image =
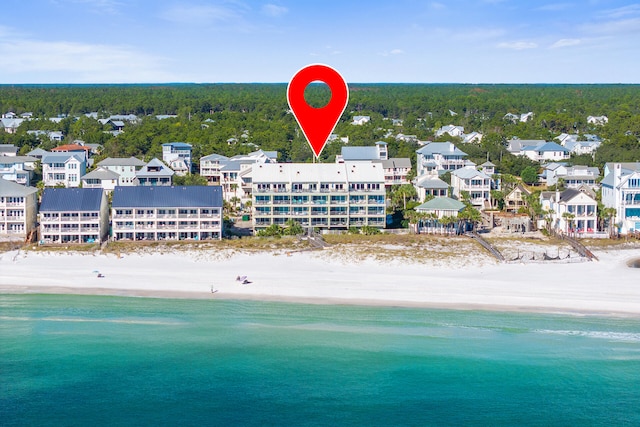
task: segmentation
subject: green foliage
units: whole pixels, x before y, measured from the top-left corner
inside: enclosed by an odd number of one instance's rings
[[[24,122],[15,134],[0,132],[0,143],[16,144],[22,154],[38,146],[48,150],[57,144],[44,137],[40,138],[27,134],[27,130],[59,130],[64,132],[66,141],[77,139],[102,145],[104,149],[99,158],[136,156],[146,160],[161,156],[161,143],[176,141],[191,142],[196,163],[201,156],[216,153],[229,156],[248,153],[258,148],[280,152],[279,161],[311,162],[312,153],[293,116],[289,113],[286,98],[286,84],[169,84],[161,85],[0,85],[0,111],[33,112],[35,119]],[[478,131],[484,134],[482,144],[467,144],[461,147],[477,165],[491,159],[500,173],[521,176],[525,169],[536,164],[526,157],[516,157],[506,151],[506,141],[510,138],[551,140],[561,132],[580,134],[596,133],[605,140],[594,156],[575,156],[571,162],[602,167],[605,162],[640,160],[640,85],[505,85],[351,84],[349,103],[335,130],[338,135],[349,138],[349,146],[370,145],[379,140],[387,141],[390,156],[410,158],[415,167],[416,142],[395,141],[393,134],[415,135],[421,140],[433,140],[433,130],[448,123],[463,126],[467,132]],[[104,132],[110,128],[83,114],[96,111],[101,118],[114,114],[137,114],[142,120],[137,124],[126,123],[124,132],[116,137]],[[328,95],[327,87],[312,84],[305,93],[311,103],[324,103]],[[337,140],[326,145],[320,160],[332,162],[345,144]],[[513,123],[503,118],[507,112],[520,113],[530,111],[535,113],[530,121]],[[586,123],[587,115],[607,115],[610,122],[602,127]],[[362,126],[351,125],[353,115],[369,115],[372,121]],[[394,126],[386,117],[403,119],[403,126]],[[47,119],[58,115],[69,116],[57,124]],[[175,118],[156,120],[157,114],[176,114]],[[449,108],[459,115],[450,117]]]
[[[537,169],[532,166],[527,166],[521,173],[521,177],[524,182],[528,184],[532,184],[537,182],[538,180],[538,176]]]
[[[304,230],[300,223],[292,219],[290,219],[285,223],[285,227],[282,234],[292,236],[300,235],[304,234]]]
[[[272,237],[281,238],[284,233],[284,229],[278,225],[277,224],[273,224],[268,227],[257,232],[256,235],[260,237]]]
[[[177,186],[207,186],[207,179],[199,175],[192,174],[188,174],[183,176],[175,175],[173,177],[173,184]]]

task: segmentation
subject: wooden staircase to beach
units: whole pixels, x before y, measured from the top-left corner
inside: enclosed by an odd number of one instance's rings
[[[502,262],[506,261],[504,257],[500,252],[500,251],[483,238],[477,233],[474,230],[473,232],[469,232],[465,234],[467,236],[475,240],[482,246],[486,249],[497,259]]]

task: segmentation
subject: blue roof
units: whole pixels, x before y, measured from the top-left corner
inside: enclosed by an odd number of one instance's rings
[[[444,155],[449,155],[466,156],[467,154],[459,149],[453,144],[450,142],[431,142],[416,151],[419,154],[428,155],[437,153]]]
[[[103,193],[103,189],[93,188],[45,188],[42,196],[42,200],[39,211],[60,211],[69,212],[92,211],[100,211]]]
[[[377,147],[373,146],[359,146],[355,147],[342,147],[341,153],[344,160],[348,161],[351,160],[377,160],[379,159]]]
[[[175,148],[186,148],[191,149],[192,147],[192,145],[184,142],[172,142],[168,143],[163,143],[162,146],[171,146]]]
[[[143,207],[156,208],[179,207],[223,207],[221,186],[135,186],[131,187],[119,186],[113,190],[112,208],[132,208]]]

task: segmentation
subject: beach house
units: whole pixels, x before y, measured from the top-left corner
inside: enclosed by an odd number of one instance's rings
[[[468,154],[458,149],[452,142],[432,142],[425,145],[416,151],[417,155],[417,177],[427,174],[442,174],[448,171],[452,171],[461,168],[465,166],[465,158]]]
[[[0,236],[24,240],[34,230],[36,230],[37,212],[37,188],[22,185],[0,178]]]
[[[589,188],[584,186],[578,189],[567,189],[561,192],[557,191],[553,192],[542,192],[540,196],[540,200],[543,210],[547,211],[551,226],[554,230],[566,233],[574,233],[579,236],[597,231],[597,203],[595,193]],[[538,228],[544,228],[546,220],[544,218],[539,220]]]
[[[94,170],[84,175],[81,179],[83,188],[101,188],[109,192],[113,190],[118,184],[120,176],[116,173],[108,169],[101,167],[99,167]]]
[[[283,225],[289,220],[294,220],[304,227],[311,227],[323,229],[347,229],[351,227],[371,226],[384,229],[386,222],[386,194],[384,180],[384,172],[380,164],[372,162],[345,162],[330,164],[315,163],[260,164],[253,167],[252,217],[254,230],[260,230],[274,224]]]
[[[388,158],[388,144],[383,141],[378,141],[372,146],[342,147],[341,154],[336,156],[336,162],[339,163],[347,161],[352,161],[375,162],[380,164],[384,171],[385,181],[385,185],[388,190],[394,185],[400,185],[409,183],[407,177],[411,170],[411,162],[409,158]]]
[[[492,178],[483,172],[478,170],[470,165],[451,172],[451,186],[453,195],[462,200],[464,194],[468,194],[470,203],[475,207],[480,208],[489,208],[491,205],[491,190]]]
[[[138,181],[136,178],[136,172],[146,165],[146,163],[136,157],[122,158],[114,158],[108,157],[98,163],[97,166],[108,170],[119,175],[117,186],[133,186],[138,185]]]
[[[597,181],[600,175],[600,170],[596,167],[590,167],[583,165],[579,165],[569,166],[565,163],[552,163],[550,164],[544,165],[543,175],[548,186],[556,185],[560,179],[562,180],[566,188],[572,188],[576,189],[584,185],[594,189],[600,188]]]
[[[43,181],[45,186],[50,187],[61,185],[68,187],[78,187],[81,181],[81,177],[86,174],[86,156],[82,153],[51,153],[43,155],[41,162]]]
[[[172,178],[175,172],[165,165],[163,162],[156,158],[154,158],[134,173],[136,177],[135,180],[139,186],[171,186],[172,182]]]
[[[23,185],[29,185],[35,168],[35,163],[39,160],[29,156],[0,156],[0,179],[11,181]]]
[[[101,242],[107,238],[109,230],[109,220],[108,203],[106,194],[102,189],[92,188],[46,188],[43,193],[40,208],[40,241],[44,243],[88,243]]]
[[[187,186],[153,187],[146,187],[116,187],[113,193],[112,208],[112,239],[117,240],[197,240],[222,239],[222,195],[220,186]]]
[[[616,213],[613,220],[621,234],[626,234],[640,231],[640,162],[634,163],[607,163],[605,166],[605,176],[601,182],[602,196],[602,202],[605,207],[615,209]]]
[[[184,142],[171,142],[162,144],[162,154],[163,160],[177,175],[185,175],[192,172],[192,145]]]

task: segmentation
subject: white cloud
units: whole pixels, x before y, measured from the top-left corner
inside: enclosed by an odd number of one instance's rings
[[[64,2],[69,3],[75,4],[86,5],[93,9],[95,12],[100,13],[117,14],[121,13],[123,9],[126,6],[123,2],[115,0],[63,0]]]
[[[401,55],[405,53],[403,50],[399,49],[392,49],[392,50],[379,53],[380,56],[384,56],[384,57],[392,55]]]
[[[611,19],[617,19],[622,18],[628,16],[634,16],[640,14],[640,4],[633,4],[622,7],[613,9],[609,9],[602,12],[601,15],[606,18]]]
[[[586,33],[605,34],[615,34],[623,36],[628,36],[628,35],[640,32],[640,18],[628,18],[630,19],[615,20],[597,23],[587,24],[581,27]]]
[[[181,24],[194,25],[203,25],[215,22],[222,22],[235,21],[241,18],[244,10],[240,8],[233,8],[228,6],[216,5],[185,5],[182,4],[171,7],[160,14],[161,18],[168,21]]]
[[[278,17],[283,15],[287,13],[288,9],[285,7],[272,4],[265,4],[262,8],[262,12],[266,15],[274,17]]]
[[[498,44],[497,47],[500,48],[505,49],[520,50],[533,49],[538,47],[537,43],[532,42],[520,41],[517,41],[513,42],[503,42]]]
[[[64,76],[53,78],[64,79],[53,82],[125,82],[172,81],[171,77],[162,71],[162,59],[138,51],[126,46],[106,45],[61,41],[13,40],[0,40],[0,56],[4,58],[0,65],[0,75],[2,80],[10,80],[17,81],[26,78],[40,80],[32,82],[51,82],[43,80],[56,76]]]
[[[565,10],[566,10],[576,6],[575,5],[570,3],[550,3],[552,4],[547,4],[536,8],[533,10],[542,11],[551,11],[553,12]]]
[[[579,39],[560,39],[551,45],[550,48],[559,48],[573,46],[581,44],[581,40]]]
[[[429,5],[432,9],[441,10],[446,8],[445,4],[438,2],[431,2]]]

